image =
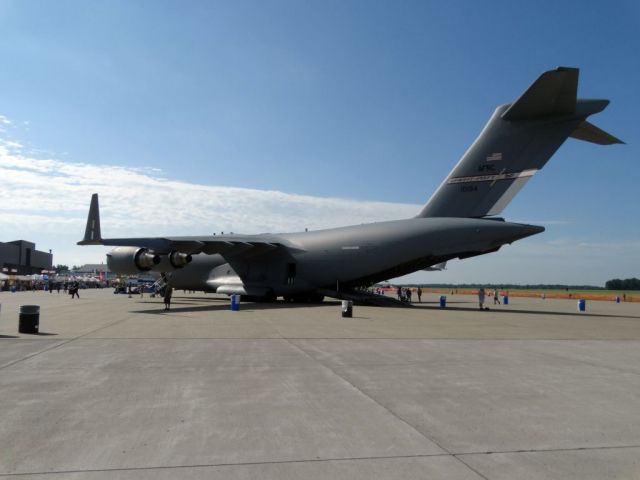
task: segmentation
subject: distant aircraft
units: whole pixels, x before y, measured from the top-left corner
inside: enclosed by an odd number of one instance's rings
[[[624,143],[586,121],[587,117],[604,110],[609,100],[577,99],[578,68],[560,67],[543,73],[514,103],[498,107],[478,137],[415,218],[297,233],[246,235],[227,234],[208,236],[102,239],[101,234],[97,193],[92,196],[84,239],[77,244],[116,246],[107,256],[108,267],[117,274],[135,274],[151,270],[165,273],[168,283],[175,288],[241,295],[251,300],[272,301],[279,297],[289,301],[304,302],[321,301],[324,296],[346,299],[363,299],[358,288],[421,270],[444,268],[440,264],[454,258],[464,259],[497,251],[501,246],[544,231],[544,227],[509,222],[497,217],[526,182],[545,164],[568,137],[603,145]]]

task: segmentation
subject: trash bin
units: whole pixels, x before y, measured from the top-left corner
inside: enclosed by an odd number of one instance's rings
[[[19,320],[19,332],[29,334],[39,334],[39,320],[40,306],[36,305],[20,305]]]
[[[503,297],[503,305],[508,305],[509,303],[509,297],[510,296],[506,295],[504,296]]]
[[[439,302],[440,308],[445,308],[446,306],[446,297],[445,295],[441,295],[439,298]]]
[[[230,296],[231,300],[231,311],[239,311],[240,307],[240,295],[235,294]]]
[[[342,317],[352,318],[353,308],[353,302],[349,300],[343,300],[342,303]]]
[[[615,302],[618,303],[620,303],[620,297],[618,296],[615,297]]]
[[[579,301],[578,299],[577,306],[579,311],[582,312],[586,311],[586,300],[582,299],[580,299]]]

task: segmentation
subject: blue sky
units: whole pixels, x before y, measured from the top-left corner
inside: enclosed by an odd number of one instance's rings
[[[91,189],[101,193],[104,234],[193,234],[232,229],[249,233],[326,227],[409,216],[417,212],[480,131],[496,105],[514,100],[542,71],[561,65],[581,67],[580,96],[611,99],[610,107],[591,121],[627,142],[625,146],[602,147],[570,139],[503,212],[506,218],[545,225],[547,232],[482,258],[450,263],[447,272],[414,274],[409,280],[585,283],[600,284],[612,277],[640,276],[640,231],[638,209],[640,171],[638,122],[640,73],[640,4],[632,1],[592,2],[264,1],[245,2],[107,1],[0,1],[0,138],[4,147],[0,173],[4,186],[0,206],[0,241],[28,237],[44,249],[54,248],[55,263],[99,262],[104,251],[72,245],[81,235]]]

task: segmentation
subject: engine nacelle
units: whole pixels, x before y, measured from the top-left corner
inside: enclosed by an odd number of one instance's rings
[[[110,270],[117,274],[123,274],[130,275],[148,271],[160,263],[160,256],[150,252],[146,248],[134,247],[116,247],[107,254],[107,264]]]
[[[153,266],[151,270],[158,272],[170,272],[184,267],[189,264],[192,260],[192,256],[193,255],[175,251],[173,251],[166,255],[160,255],[159,258],[160,259],[159,263]]]
[[[168,255],[170,264],[175,268],[181,268],[189,264],[192,260],[192,255],[180,252],[174,251]]]

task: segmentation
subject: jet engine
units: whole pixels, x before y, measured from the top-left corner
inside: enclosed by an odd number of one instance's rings
[[[192,260],[192,255],[180,252],[174,251],[168,255],[169,263],[175,268],[181,268],[189,264]]]
[[[116,247],[107,254],[107,264],[110,270],[117,274],[135,274],[151,270],[152,268],[160,263],[160,257],[145,248],[133,247]]]
[[[152,267],[153,271],[167,272],[183,268],[187,265],[192,261],[192,255],[176,251],[173,251],[168,254],[159,256],[159,262]]]

